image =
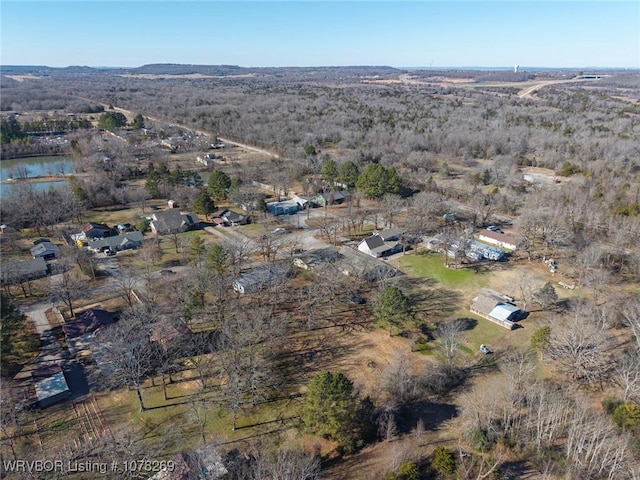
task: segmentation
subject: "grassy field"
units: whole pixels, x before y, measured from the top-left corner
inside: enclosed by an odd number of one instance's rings
[[[472,268],[447,268],[444,264],[442,255],[429,253],[428,254],[410,255],[402,256],[399,260],[400,267],[409,275],[420,278],[428,278],[434,280],[443,286],[466,290],[471,288],[475,289],[489,285],[489,276],[487,271],[483,268],[476,270]]]
[[[464,318],[472,319],[472,328],[458,334],[461,341],[460,350],[469,355],[479,355],[479,345],[484,344],[495,350],[499,350],[528,343],[530,336],[534,329],[532,323],[528,321],[523,322],[524,327],[511,331],[490,321],[471,313],[468,308],[472,299],[482,287],[499,289],[505,281],[505,277],[512,277],[514,267],[501,265],[497,267],[493,265],[483,266],[477,270],[470,268],[464,268],[458,269],[448,268],[444,265],[442,255],[429,253],[417,255],[406,255],[399,258],[399,266],[408,276],[420,279],[428,279],[432,281],[422,289],[429,290],[445,289],[458,295],[455,307],[433,318],[434,323]],[[428,348],[426,353],[434,350]]]

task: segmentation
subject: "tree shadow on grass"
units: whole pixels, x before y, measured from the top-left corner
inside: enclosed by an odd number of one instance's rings
[[[431,402],[427,401],[418,401],[404,406],[399,409],[396,419],[398,429],[400,433],[410,433],[421,420],[426,430],[434,431],[439,429],[443,423],[457,416],[458,412],[458,407],[452,404]]]
[[[447,316],[453,314],[458,308],[461,301],[460,294],[454,291],[442,288],[434,288],[434,289],[414,291],[409,297],[415,313],[427,316]]]

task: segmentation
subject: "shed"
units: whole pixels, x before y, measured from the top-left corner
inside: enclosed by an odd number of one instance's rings
[[[35,383],[35,389],[39,407],[44,408],[69,398],[71,393],[63,372],[62,371]]]
[[[51,260],[59,257],[59,250],[58,246],[50,242],[46,241],[45,242],[39,243],[30,249],[30,251],[34,259],[38,258],[42,258],[45,260]]]

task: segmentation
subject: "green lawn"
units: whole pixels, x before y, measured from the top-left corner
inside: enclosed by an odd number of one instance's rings
[[[399,264],[401,268],[406,269],[409,275],[420,278],[429,278],[436,281],[444,286],[462,288],[472,287],[477,288],[488,285],[488,273],[481,268],[477,271],[472,268],[463,268],[457,269],[451,268],[447,268],[444,264],[442,255],[429,253],[424,255],[408,255],[402,256],[399,260]]]

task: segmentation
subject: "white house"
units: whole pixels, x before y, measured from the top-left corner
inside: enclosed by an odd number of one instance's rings
[[[513,251],[517,249],[518,245],[518,241],[517,238],[511,235],[500,232],[485,230],[483,230],[479,235],[478,239],[483,242],[498,246],[498,247]]]
[[[363,239],[358,246],[358,250],[371,256],[377,258],[395,253],[401,249],[401,245],[397,242],[385,242],[382,236],[377,233],[379,232],[375,232],[371,236]]]

